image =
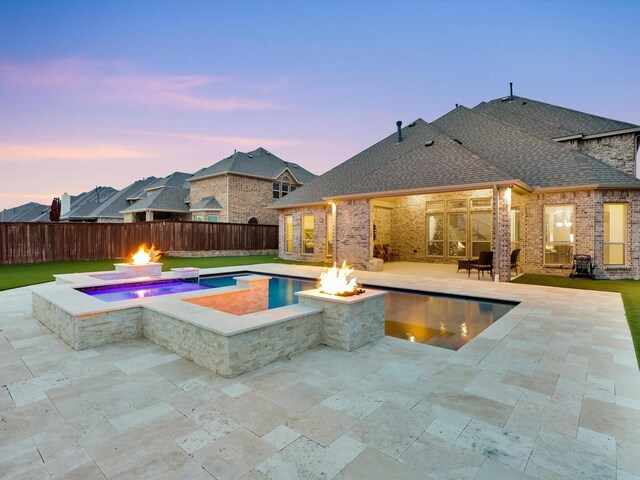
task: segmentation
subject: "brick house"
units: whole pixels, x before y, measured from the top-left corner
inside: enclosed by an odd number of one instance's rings
[[[186,181],[192,174],[181,172],[175,172],[167,176],[159,179],[139,191],[133,192],[126,200],[131,204],[120,212],[123,216],[125,223],[157,220],[190,220],[189,197],[189,185]]]
[[[494,270],[504,282],[511,278],[510,258],[512,250],[521,249],[519,263],[525,273],[567,274],[575,254],[591,254],[596,264],[596,275],[602,278],[640,278],[640,181],[637,177],[640,126],[630,124],[511,95],[469,108],[460,106],[431,123],[419,119],[391,135],[317,178],[305,187],[274,203],[273,208],[279,212],[280,236],[279,255],[283,258],[313,261],[347,261],[361,268],[371,267],[375,244],[388,244],[403,261],[450,263],[473,257],[486,250],[494,251]]]
[[[199,170],[188,179],[190,187],[190,209],[191,219],[197,221],[212,221],[240,223],[278,224],[278,212],[268,208],[274,200],[285,196],[294,191],[300,186],[313,180],[316,176],[297,164],[284,161],[262,147],[250,152],[238,152],[206,168]]]

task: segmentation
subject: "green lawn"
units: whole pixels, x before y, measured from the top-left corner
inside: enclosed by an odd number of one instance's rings
[[[640,281],[628,280],[600,280],[578,279],[548,275],[540,275],[526,274],[519,277],[513,281],[514,283],[527,284],[602,291],[617,292],[621,294],[637,357],[639,367],[640,365]]]
[[[0,265],[0,291],[18,287],[53,281],[53,274],[74,273],[98,271],[109,271],[114,270],[113,264],[124,260],[105,259],[104,260],[69,261],[33,264]],[[263,255],[259,256],[240,256],[193,258],[162,257],[163,270],[180,267],[196,267],[205,268],[255,264],[262,263],[282,263],[293,264],[302,262],[285,261],[271,255]],[[307,265],[325,265],[321,263],[303,263]]]

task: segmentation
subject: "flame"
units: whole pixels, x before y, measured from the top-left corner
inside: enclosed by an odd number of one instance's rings
[[[132,255],[132,259],[131,263],[134,265],[145,265],[151,263],[156,262],[161,258],[162,252],[156,249],[154,245],[152,244],[151,248],[147,248],[147,244],[141,244],[137,252]]]
[[[341,295],[358,293],[358,286],[355,278],[348,280],[347,277],[353,273],[355,269],[348,267],[346,261],[344,261],[341,268],[337,268],[335,265],[320,275],[319,288],[321,293],[336,295]]]

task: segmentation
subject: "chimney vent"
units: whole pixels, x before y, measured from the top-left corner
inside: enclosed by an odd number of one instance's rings
[[[400,120],[396,122],[398,132],[397,137],[397,143],[401,143],[403,140],[401,128],[402,124],[402,120],[401,122]]]
[[[509,100],[512,101],[514,100],[513,91],[513,82],[511,82],[509,83],[510,87],[510,91]]]

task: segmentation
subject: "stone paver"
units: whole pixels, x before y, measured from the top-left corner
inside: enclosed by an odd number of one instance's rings
[[[349,353],[321,346],[229,380],[218,376],[140,337],[76,353],[32,318],[29,288],[0,292],[0,478],[180,478],[197,480],[231,478],[251,480],[394,478],[509,479],[640,478],[640,377],[620,295],[603,292],[588,292],[468,280],[464,274],[428,275],[418,266],[405,270],[396,264],[392,273],[357,272],[362,283],[520,301],[517,307],[457,352],[387,337]],[[317,278],[320,270],[314,266],[260,265],[249,270]]]

